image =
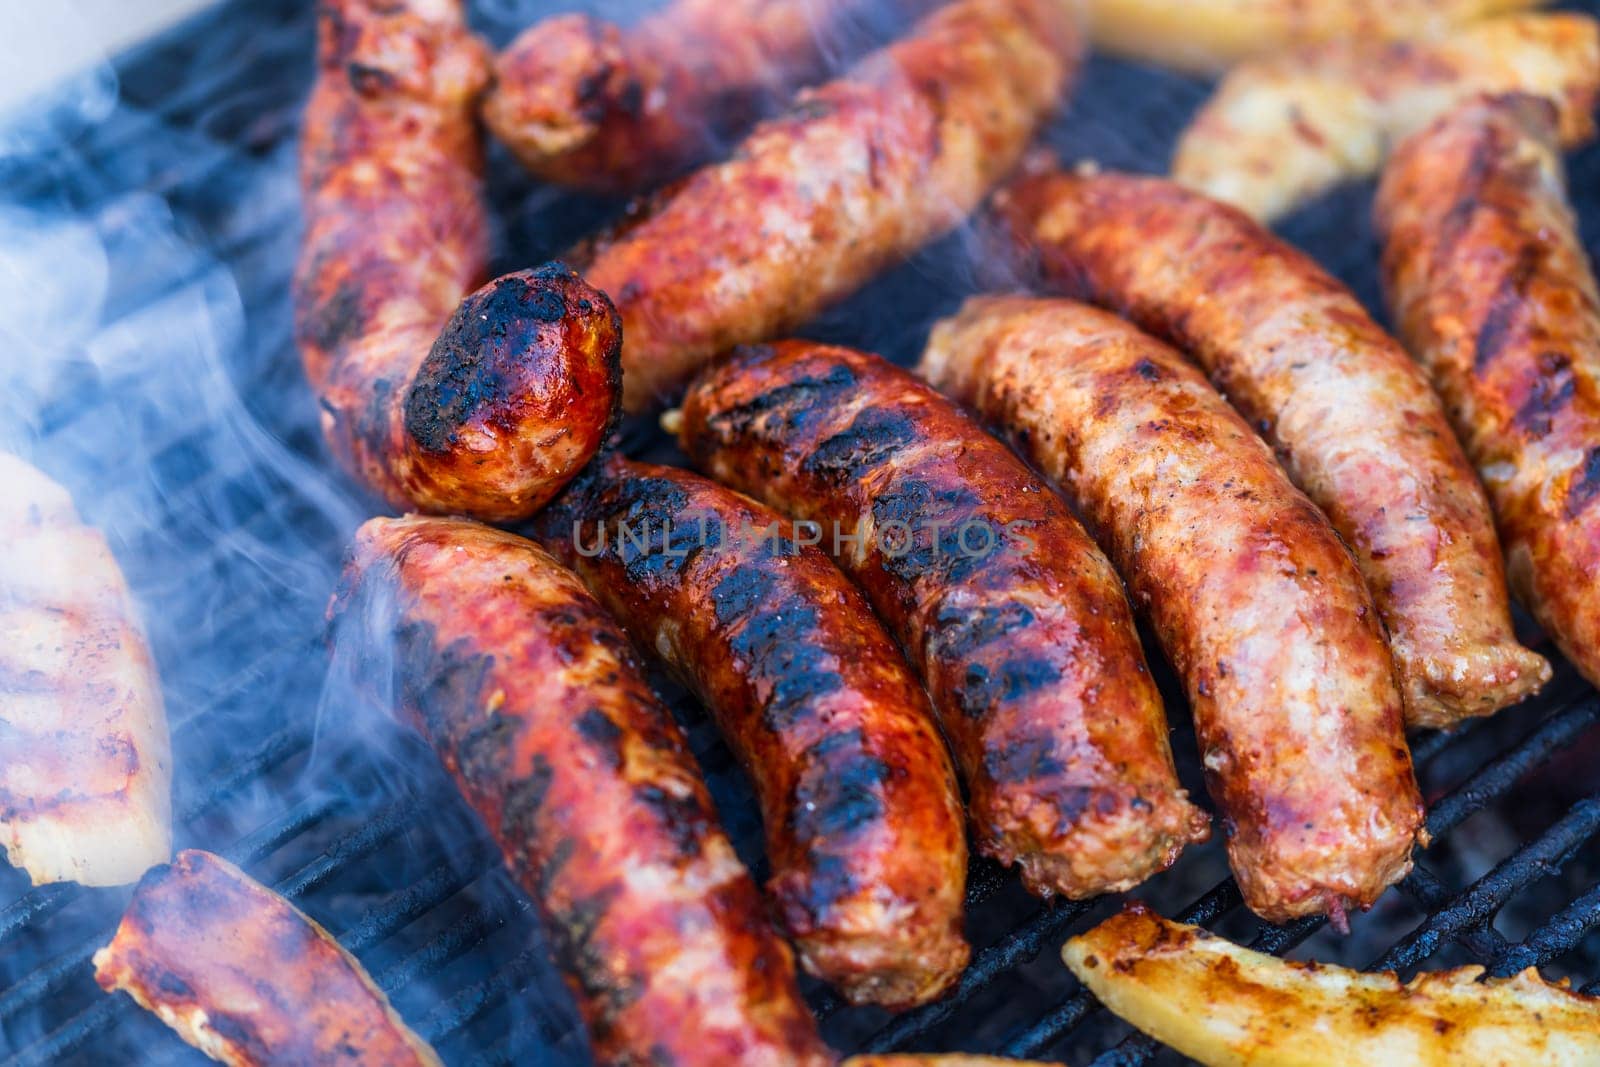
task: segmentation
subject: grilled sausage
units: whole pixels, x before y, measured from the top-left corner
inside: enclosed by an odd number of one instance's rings
[[[922,688],[860,593],[811,540],[812,531],[791,526],[772,510],[689,472],[614,458],[540,517],[544,544],[583,577],[602,604],[623,621],[638,646],[661,657],[710,710],[758,789],[773,877],[768,888],[806,969],[838,986],[852,1002],[908,1007],[937,997],[956,979],[970,955],[961,931],[967,856],[962,809],[950,759]]]
[[[319,75],[306,114],[301,163],[307,228],[294,280],[296,335],[331,450],[355,477],[395,508],[468,513],[495,520],[516,520],[536,510],[594,454],[609,428],[618,392],[618,321],[607,299],[558,264],[509,275],[462,299],[486,272],[487,220],[479,195],[481,152],[474,107],[487,78],[486,50],[461,24],[460,0],[328,0],[320,6]]]
[[[1105,311],[1067,301],[1020,296],[970,299],[958,315],[934,327],[920,369],[932,383],[1006,430],[1019,450],[1057,484],[1117,565],[1186,685],[1210,791],[1227,818],[1229,858],[1246,902],[1259,915],[1278,922],[1307,913],[1367,905],[1406,872],[1424,814],[1404,736],[1402,704],[1378,615],[1355,563],[1322,513],[1288,481],[1270,451],[1195,369],[1173,350]]]
[[[1216,385],[1274,447],[1293,481],[1325,511],[1354,553],[1388,628],[1410,725],[1445,727],[1524,699],[1549,677],[1549,664],[1515,642],[1500,553],[1486,498],[1426,379],[1397,343],[1372,322],[1353,295],[1312,261],[1235,210],[1162,180],[1121,175],[1076,176],[1055,172],[1025,177],[997,201],[1007,229],[1036,254],[1047,282],[1063,292],[1107,305],[1196,358]]]
[[[822,525],[823,541],[864,592],[924,678],[968,785],[974,834],[981,852],[1018,865],[1030,891],[1079,897],[1131,886],[1171,864],[1185,844],[1207,836],[1207,822],[1176,782],[1159,695],[1149,675],[1120,581],[1055,492],[948,400],[879,357],[805,341],[741,348],[697,377],[685,399],[678,426],[684,449],[701,469],[792,516]]]
[[[1540,6],[1546,0],[1204,0],[1088,0],[1093,44],[1110,52],[1200,73],[1218,73],[1247,58],[1280,54],[1287,49],[1324,40],[1345,39],[1366,42],[1435,37],[1455,26],[1498,13]]]
[[[578,13],[543,20],[522,32],[496,59],[494,85],[484,99],[483,115],[491,130],[531,172],[548,181],[616,194],[644,188],[708,158],[726,138],[742,130],[824,69],[828,28],[866,5],[860,0],[677,0],[628,29]],[[896,0],[895,7],[926,8],[932,0]]]
[[[1241,208],[1264,221],[1272,221],[1341,182],[1376,175],[1392,146],[1461,100],[1481,92],[1525,91],[1549,96],[1560,104],[1562,138],[1571,146],[1595,136],[1593,112],[1600,97],[1600,24],[1585,15],[1515,15],[1470,25],[1435,40],[1374,44],[1360,39],[1333,41],[1242,65],[1228,75],[1179,140],[1171,171],[1177,181]]]
[[[540,548],[518,537],[459,519],[371,519],[358,532],[332,614],[370,617],[378,642],[393,641],[400,711],[423,732],[498,842],[518,880],[541,908],[561,965],[578,999],[598,1061],[619,1064],[819,1066],[832,1062],[797,991],[791,953],[766,924],[758,891],[719,826],[701,776],[672,718],[645,684],[625,637],[577,578]]]
[[[122,573],[101,534],[81,521],[66,490],[20,459],[0,451],[0,539],[6,547],[0,563],[0,711],[0,840],[11,863],[27,872],[34,885],[72,880],[91,887],[127,884],[171,856],[171,750],[162,696],[153,661]]]
[[[277,894],[220,857],[204,851],[185,850],[170,864],[150,871],[140,883],[111,943],[94,955],[95,978],[107,992],[123,991],[174,1029],[183,1040],[215,1060],[238,1067],[314,1064],[372,1065],[376,1067],[439,1067],[441,1061],[430,1047],[408,1028],[361,966],[326,930]],[[270,996],[263,992],[263,978],[270,979]]]
[[[1082,44],[1072,0],[959,0],[923,20],[909,38],[869,57],[845,76],[817,90],[802,92],[790,113],[757,127],[732,159],[699,171],[595,252],[586,275],[615,300],[626,330],[624,406],[636,413],[678,393],[700,364],[732,344],[767,339],[799,324],[905,255],[954,227],[1016,162],[1035,129],[1054,106],[1077,64]]]
[[[1382,275],[1404,341],[1428,371],[1481,474],[1495,508],[1513,587],[1564,653],[1590,681],[1600,684],[1600,293],[1564,192],[1557,119],[1549,104],[1527,96],[1470,101],[1403,144],[1383,177],[1377,201],[1378,224],[1385,241]]]

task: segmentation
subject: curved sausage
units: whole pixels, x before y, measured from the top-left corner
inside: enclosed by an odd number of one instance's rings
[[[90,886],[122,885],[136,880],[150,867],[168,861],[172,847],[172,752],[160,680],[125,578],[102,533],[82,521],[67,490],[18,457],[0,451],[0,538],[6,547],[0,561],[0,745],[0,842],[10,863],[24,870],[34,885],[71,880]]]
[[[1269,450],[1196,370],[1176,352],[1107,312],[1064,300],[1001,297],[970,299],[958,315],[934,326],[920,369],[932,383],[1005,429],[1022,453],[1059,486],[1122,573],[1186,686],[1210,790],[1227,819],[1229,857],[1247,905],[1270,921],[1367,905],[1407,871],[1424,813],[1405,740],[1401,700],[1381,626],[1361,573],[1323,514],[1288,481]]]
[[[741,131],[822,70],[828,59],[828,29],[867,5],[860,0],[677,0],[626,29],[581,13],[544,19],[520,33],[494,61],[494,85],[484,98],[483,117],[491,130],[531,172],[548,181],[601,192],[623,193],[649,186],[711,156],[727,136]],[[897,0],[891,7],[926,8],[932,0]]]
[[[1403,144],[1384,176],[1377,200],[1378,226],[1385,240],[1383,271],[1388,297],[1406,343],[1430,374],[1489,491],[1505,545],[1511,582],[1539,622],[1587,679],[1600,685],[1600,294],[1565,196],[1557,124],[1547,102],[1517,96],[1469,102]]]
[[[681,444],[699,468],[792,516],[821,524],[824,542],[846,572],[856,580],[926,683],[968,786],[973,830],[980,852],[1017,865],[1030,891],[1079,897],[1130,887],[1171,864],[1186,843],[1206,837],[1207,821],[1176,782],[1160,698],[1148,672],[1120,580],[1057,495],[1003,446],[934,390],[876,356],[807,342],[790,341],[738,349],[695,379],[679,414]]]
[[[615,414],[620,336],[617,318],[607,299],[559,264],[509,275],[465,297],[486,273],[488,221],[478,193],[482,154],[474,107],[487,78],[487,51],[462,25],[459,0],[331,0],[320,5],[318,78],[307,110],[300,162],[307,226],[293,285],[297,338],[330,448],[349,472],[395,509],[467,513],[502,522],[525,517],[549,499],[599,448]]]
[[[502,849],[516,878],[539,905],[601,1063],[820,1066],[832,1061],[796,988],[792,956],[764,921],[760,895],[719,826],[703,781],[676,725],[642,678],[625,636],[573,574],[531,542],[466,520],[373,518],[359,529],[330,615],[373,627],[358,639],[392,651],[398,708],[424,734]]]
[[[1373,322],[1352,294],[1312,261],[1235,210],[1159,179],[1113,174],[1090,176],[1047,171],[1021,179],[996,201],[1005,226],[1035,254],[1049,285],[1113,308],[1198,360],[1216,386],[1275,449],[1292,480],[1323,510],[1355,555],[1388,629],[1410,725],[1443,728],[1516,702],[1536,691],[1550,675],[1547,662],[1515,642],[1499,547],[1484,493],[1425,377],[1398,344]]]
[[[541,538],[557,557],[574,568],[642,648],[658,654],[707,706],[757,787],[773,876],[768,888],[806,969],[838,986],[852,1002],[908,1007],[937,997],[956,979],[970,955],[961,930],[967,858],[963,811],[950,759],[924,692],[861,594],[810,539],[814,534],[745,497],[686,471],[616,459],[606,461],[601,475],[576,485],[540,517]]]
[[[1241,65],[1230,72],[1181,136],[1173,157],[1172,177],[1180,183],[1237,206],[1266,222],[1274,221],[1341,182],[1376,176],[1392,146],[1460,101],[1478,93],[1520,90],[1549,96],[1560,103],[1562,138],[1572,146],[1595,136],[1594,110],[1600,99],[1600,23],[1582,14],[1504,16],[1469,25],[1434,39],[1374,44],[1366,38],[1331,41]]]
[[[699,366],[732,344],[768,339],[798,325],[920,246],[953,228],[1015,164],[1036,128],[1054,107],[1077,65],[1082,45],[1073,0],[958,0],[921,21],[910,37],[869,57],[843,77],[817,90],[802,92],[787,115],[758,126],[730,160],[698,171],[597,251],[585,274],[616,301],[626,330],[624,405],[629,412],[643,411],[677,394]]]
[[[289,902],[221,857],[200,850],[185,850],[170,864],[150,871],[140,882],[110,944],[94,954],[95,979],[107,992],[123,991],[210,1058],[235,1067],[265,1067],[288,1064],[360,1064],[375,1067],[441,1067],[439,1056],[406,1025],[360,963],[323,928]],[[263,978],[270,979],[272,996],[262,995]]]

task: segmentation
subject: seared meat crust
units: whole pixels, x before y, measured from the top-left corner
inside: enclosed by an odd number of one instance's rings
[[[351,1064],[378,1067],[439,1067],[441,1061],[430,1047],[408,1028],[358,962],[324,929],[289,902],[220,857],[200,850],[185,850],[169,865],[150,871],[140,883],[111,943],[94,955],[96,981],[109,992],[123,991],[212,1059],[238,1067]]]
[[[970,955],[961,931],[967,859],[964,817],[953,766],[923,689],[865,599],[802,528],[748,498],[686,471],[613,458],[541,516],[542,540],[561,561],[574,568],[645,652],[658,655],[705,704],[756,785],[773,876],[767,888],[807,970],[835,984],[854,1002],[904,1008],[935,998],[954,982]]]
[[[731,345],[774,337],[807,320],[888,266],[954,227],[1015,164],[1032,134],[1056,104],[1077,65],[1083,44],[1072,0],[958,0],[924,19],[907,39],[872,55],[835,82],[800,94],[788,114],[759,125],[730,159],[689,176],[594,252],[585,274],[614,300],[625,324],[624,406],[640,412],[676,395],[699,366]]]
[[[677,0],[627,28],[580,13],[546,18],[523,31],[494,61],[494,84],[484,99],[483,114],[490,129],[531,172],[548,181],[599,192],[624,193],[647,187],[711,156],[726,137],[740,132],[821,71],[827,59],[829,29],[866,5],[862,0]],[[914,10],[929,6],[930,0],[897,0],[893,6]]]
[[[1388,297],[1405,342],[1429,373],[1486,486],[1498,520],[1513,588],[1564,653],[1590,681],[1600,685],[1600,294],[1564,189],[1557,115],[1546,101],[1519,95],[1470,101],[1403,144],[1383,177],[1375,209],[1385,242],[1383,271]]]
[[[541,908],[561,965],[588,1025],[594,1055],[603,1063],[638,1065],[740,1065],[821,1067],[832,1061],[796,988],[792,955],[764,920],[761,897],[719,825],[703,780],[671,715],[650,692],[623,633],[571,572],[530,541],[467,521],[414,518],[369,520],[358,532],[331,614],[370,624],[370,640],[392,642],[399,710],[424,734],[502,849],[515,876]]]
[[[1119,174],[1082,175],[1045,170],[1018,181],[997,198],[998,213],[1026,256],[1036,257],[1046,283],[1067,295],[1086,297],[1120,312],[1196,359],[1219,389],[1274,448],[1293,481],[1325,511],[1356,557],[1388,630],[1411,726],[1445,727],[1525,699],[1550,676],[1547,662],[1515,641],[1499,546],[1482,488],[1428,382],[1403,349],[1374,323],[1351,293],[1313,262],[1240,212],[1163,180]]]
[[[1185,844],[1207,836],[1207,820],[1176,782],[1160,699],[1147,669],[1121,583],[1056,493],[947,399],[879,357],[804,341],[740,348],[695,379],[681,410],[680,442],[700,469],[794,517],[822,524],[824,542],[859,585],[923,677],[969,789],[973,829],[980,852],[1019,866],[1033,892],[1081,897],[1131,886],[1171,864]]]
[[[496,521],[525,518],[551,497],[596,452],[614,417],[619,388],[619,322],[608,300],[559,263],[509,275],[466,295],[485,275],[488,220],[479,193],[482,150],[474,108],[487,79],[487,50],[462,25],[459,0],[327,0],[320,7],[318,77],[306,114],[301,163],[306,231],[293,285],[297,338],[330,448],[351,473],[393,508],[468,513]]]
[[[1019,451],[1057,484],[1116,564],[1184,681],[1195,719],[1208,786],[1227,820],[1229,857],[1248,906],[1270,921],[1366,906],[1407,872],[1424,813],[1404,736],[1401,698],[1377,613],[1357,566],[1322,513],[1290,483],[1267,447],[1194,368],[1172,349],[1105,311],[1061,299],[978,296],[933,329],[920,369],[933,384],[1006,430]]]

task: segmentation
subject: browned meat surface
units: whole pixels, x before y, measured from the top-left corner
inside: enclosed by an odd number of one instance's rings
[[[482,149],[474,109],[488,76],[486,49],[462,25],[459,0],[326,0],[319,9],[318,77],[305,117],[301,164],[306,232],[294,281],[297,337],[331,450],[353,475],[394,509],[471,513],[493,521],[521,518],[536,510],[594,454],[610,426],[618,392],[618,320],[607,299],[559,264],[509,275],[462,299],[486,272],[487,219],[479,194]]]
[[[693,174],[597,250],[585,273],[615,301],[626,329],[624,405],[640,412],[676,395],[699,366],[732,344],[768,339],[802,323],[885,268],[955,226],[1015,164],[1036,128],[1054,108],[1076,67],[1083,44],[1072,0],[958,0],[924,19],[906,39],[871,56],[838,80],[800,95],[788,114],[759,125],[730,159]]]
[[[824,542],[864,592],[926,682],[968,787],[977,848],[1007,864],[1017,863],[1031,891],[1080,897],[1131,886],[1171,864],[1185,844],[1208,835],[1207,819],[1188,800],[1175,777],[1159,695],[1148,672],[1120,580],[1053,490],[953,404],[878,356],[818,344],[793,341],[742,348],[705,371],[691,386],[679,418],[681,444],[701,469],[793,517],[821,524]]]
[[[186,849],[171,864],[151,870],[139,884],[112,942],[94,956],[96,980],[109,992],[123,991],[177,1032],[182,1039],[215,1060],[238,1067],[294,1067],[341,1064],[377,1067],[438,1067],[440,1060],[405,1024],[361,966],[327,931],[283,898],[217,855]]]
[[[1549,104],[1524,95],[1470,101],[1402,145],[1384,176],[1376,203],[1388,296],[1406,343],[1428,371],[1481,475],[1495,508],[1513,587],[1564,653],[1590,681],[1600,684],[1600,293],[1565,192],[1555,115]]]
[[[1271,921],[1368,905],[1407,871],[1424,814],[1404,736],[1401,698],[1377,613],[1356,564],[1322,513],[1290,483],[1267,447],[1194,368],[1175,351],[1105,311],[1057,298],[979,297],[934,328],[920,369],[932,383],[1004,429],[1024,456],[1056,482],[1118,567],[1182,678],[1192,707],[1208,785],[1227,821],[1229,858],[1248,906]]]
[[[768,889],[807,969],[838,986],[854,1002],[906,1007],[935,998],[955,980],[970,955],[961,931],[967,858],[963,811],[950,758],[923,689],[863,597],[820,548],[806,543],[816,533],[737,493],[686,471],[615,458],[540,516],[544,541],[624,624],[639,647],[660,657],[705,704],[756,785],[773,873]]]
[[[10,863],[26,871],[34,885],[65,881],[101,886],[128,884],[170,857],[172,757],[161,688],[124,576],[101,533],[82,522],[67,491],[21,459],[0,451],[0,590],[0,784],[0,839]]]
[[[638,190],[708,158],[728,136],[738,133],[824,69],[832,30],[868,5],[866,0],[676,0],[627,28],[582,13],[544,19],[522,32],[495,60],[493,87],[484,99],[483,116],[491,129],[536,176],[570,186],[613,193]],[[932,0],[895,0],[892,6],[912,12],[930,6]]]
[[[1453,434],[1438,398],[1403,349],[1371,320],[1352,294],[1313,262],[1240,212],[1160,179],[1118,174],[1078,175],[1046,170],[1027,176],[1002,193],[996,207],[1008,230],[1038,263],[1049,286],[1115,308],[1198,361],[1219,389],[1275,449],[1290,477],[1329,517],[1354,554],[1387,626],[1411,725],[1445,727],[1517,702],[1537,690],[1550,675],[1547,662],[1515,642],[1499,547],[1484,492]]]
[[[357,639],[393,650],[398,711],[422,731],[501,847],[516,878],[538,904],[600,1062],[661,1067],[822,1067],[832,1061],[798,992],[791,953],[767,925],[759,893],[719,825],[699,772],[676,725],[642,678],[626,637],[576,577],[535,544],[461,519],[379,519],[359,530],[331,614],[372,628]]]

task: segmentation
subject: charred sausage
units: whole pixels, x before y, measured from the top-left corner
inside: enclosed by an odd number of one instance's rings
[[[1055,289],[1112,307],[1197,360],[1220,390],[1275,449],[1292,480],[1323,509],[1354,553],[1386,623],[1411,725],[1445,727],[1521,700],[1549,678],[1549,664],[1514,640],[1498,542],[1484,493],[1425,377],[1400,346],[1374,323],[1351,293],[1313,262],[1236,210],[1162,180],[1117,174],[1077,175],[1048,171],[1025,177],[998,198],[999,216]]]
[[[695,379],[678,417],[681,444],[699,468],[794,517],[821,524],[824,543],[865,593],[925,680],[968,786],[974,835],[981,852],[1017,865],[1032,892],[1080,897],[1131,886],[1170,864],[1185,844],[1207,836],[1207,820],[1176,782],[1160,699],[1146,666],[1120,580],[1054,491],[947,399],[879,357],[807,341],[739,348]]]
[[[239,1067],[304,1064],[386,1067],[441,1067],[439,1057],[402,1020],[360,964],[328,932],[288,901],[220,857],[200,850],[185,850],[170,864],[150,871],[138,885],[111,943],[94,955],[95,978],[107,992],[123,991],[174,1029],[183,1040],[217,1061]],[[271,996],[263,995],[263,978],[270,978]]]
[[[587,1022],[597,1060],[621,1064],[820,1066],[832,1062],[797,991],[791,953],[765,922],[758,892],[718,824],[703,781],[676,725],[642,678],[626,638],[576,577],[535,544],[461,519],[370,519],[358,532],[332,613],[376,627],[363,641],[393,642],[397,699],[402,713],[422,731],[502,849],[516,877],[542,909],[561,965]]]
[[[869,57],[839,80],[800,95],[788,114],[758,126],[729,161],[702,169],[594,252],[585,274],[616,301],[626,330],[624,406],[637,413],[677,394],[699,365],[732,344],[768,339],[810,318],[900,258],[955,226],[1015,164],[1034,131],[1058,101],[1079,60],[1081,37],[1072,0],[959,0],[923,19],[909,38]]]
[[[531,172],[550,182],[617,194],[644,188],[709,157],[724,139],[741,131],[823,70],[831,27],[867,4],[859,0],[677,0],[626,29],[585,14],[562,15],[538,22],[521,33],[494,61],[494,84],[484,99],[483,113],[488,126]],[[929,6],[932,0],[897,0],[892,6],[914,9]]]
[[[1455,104],[1478,93],[1522,91],[1549,96],[1560,104],[1562,138],[1571,146],[1595,136],[1594,109],[1600,98],[1600,24],[1588,16],[1566,13],[1495,18],[1466,26],[1435,38],[1375,44],[1365,37],[1336,40],[1246,63],[1229,73],[1180,138],[1172,164],[1173,179],[1271,222],[1341,182],[1376,176],[1392,146]]]
[[[461,24],[460,0],[330,0],[320,5],[318,76],[306,114],[301,164],[307,226],[293,285],[297,336],[330,449],[353,475],[395,509],[469,513],[491,520],[515,520],[535,511],[593,455],[609,429],[618,393],[618,319],[606,298],[558,264],[506,276],[465,298],[486,272],[488,222],[478,193],[482,153],[474,108],[487,78],[487,51]]]
[[[1382,179],[1377,202],[1378,226],[1385,239],[1383,272],[1388,298],[1407,346],[1426,367],[1487,487],[1505,544],[1510,578],[1519,595],[1565,654],[1590,681],[1600,684],[1600,295],[1565,194],[1556,117],[1548,103],[1524,95],[1470,101],[1402,145]]]
[[[766,507],[690,472],[613,457],[599,475],[576,485],[539,518],[545,545],[583,577],[602,604],[623,621],[638,647],[661,657],[706,705],[757,786],[773,876],[768,889],[807,969],[838,986],[853,1002],[906,1007],[932,999],[953,983],[970,955],[961,931],[967,856],[963,812],[950,759],[923,690],[861,594],[812,540],[821,534],[797,527]]]
[[[35,885],[71,880],[91,887],[128,884],[172,855],[171,746],[162,693],[153,658],[123,574],[103,535],[82,521],[67,490],[21,459],[0,451],[0,535],[6,547],[0,561],[0,713],[0,839],[10,863],[24,870]]]
[[[1361,574],[1324,515],[1289,482],[1267,447],[1194,368],[1175,351],[1107,312],[1069,301],[1026,296],[970,299],[958,315],[934,327],[920,369],[932,383],[1006,430],[1019,450],[1058,485],[1116,564],[1186,685],[1210,791],[1227,818],[1229,857],[1247,905],[1271,921],[1368,905],[1407,871],[1424,814],[1405,741],[1401,698],[1377,613]]]

